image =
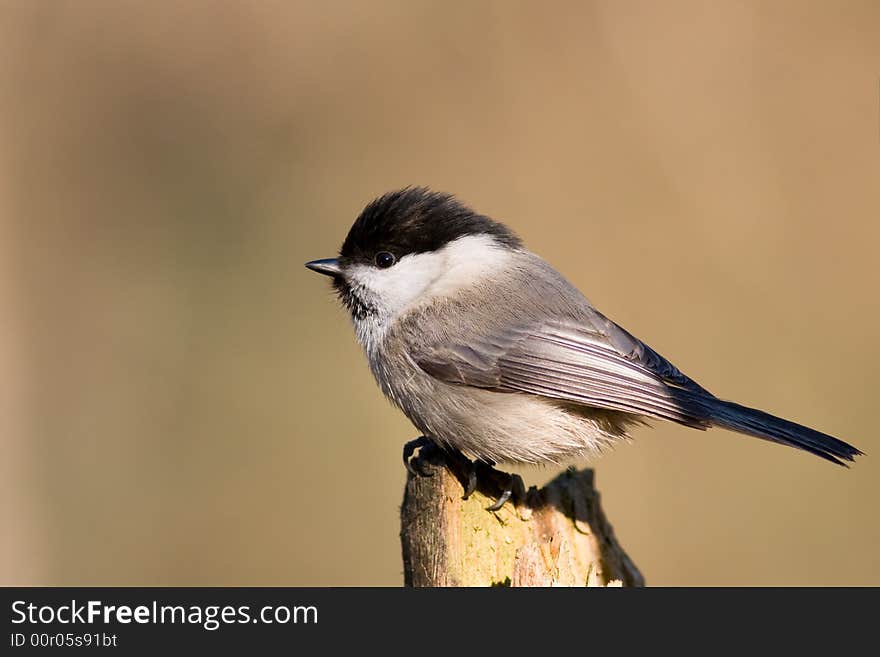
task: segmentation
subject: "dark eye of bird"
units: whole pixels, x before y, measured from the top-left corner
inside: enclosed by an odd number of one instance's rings
[[[387,268],[392,266],[397,261],[394,255],[388,252],[379,252],[375,257],[375,262],[378,267],[383,268]]]

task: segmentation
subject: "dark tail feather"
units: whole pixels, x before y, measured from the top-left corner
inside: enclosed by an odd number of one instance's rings
[[[834,463],[848,467],[844,461],[852,462],[856,456],[864,455],[860,450],[838,439],[810,428],[788,421],[765,412],[722,400],[713,399],[714,404],[707,404],[711,421],[718,426],[774,442],[802,449]]]

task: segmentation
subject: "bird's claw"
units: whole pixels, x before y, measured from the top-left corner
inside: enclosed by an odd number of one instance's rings
[[[468,480],[463,493],[462,499],[467,500],[476,490],[478,481],[476,464],[472,462],[471,467],[468,473]]]
[[[501,493],[496,501],[486,507],[486,511],[492,511],[490,512],[500,511],[501,509],[507,502],[513,494],[513,479],[514,475],[508,475],[507,484],[501,489]]]
[[[434,442],[429,438],[425,436],[421,436],[406,443],[403,448],[403,461],[407,471],[414,476],[423,476],[430,477],[434,474],[422,468],[422,460],[417,456],[413,457],[416,451],[435,446]]]
[[[487,511],[493,512],[497,512],[503,507],[505,503],[513,498],[515,502],[525,500],[525,487],[520,476],[515,474],[507,474],[507,480],[502,489],[501,494],[495,502],[486,508]]]
[[[512,495],[512,486],[507,486],[497,500],[491,505],[485,508],[487,511],[494,512],[499,511],[510,498]]]
[[[472,460],[459,450],[452,448],[445,449],[445,451],[457,474],[461,478],[464,491],[461,499],[466,500],[476,491],[478,483],[477,462]]]

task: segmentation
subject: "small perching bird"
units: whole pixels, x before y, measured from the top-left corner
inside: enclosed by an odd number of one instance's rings
[[[308,262],[306,267],[331,277],[341,300],[351,314],[357,335],[379,386],[425,436],[405,448],[405,460],[429,439],[459,458],[470,457],[486,463],[556,463],[590,454],[625,437],[630,426],[652,419],[669,420],[702,430],[717,426],[801,449],[841,466],[863,452],[831,436],[761,411],[721,400],[678,370],[674,365],[595,309],[587,299],[547,262],[525,248],[519,238],[503,224],[475,212],[452,197],[422,188],[405,188],[371,201],[353,224],[337,258]],[[476,482],[473,474],[466,495]]]

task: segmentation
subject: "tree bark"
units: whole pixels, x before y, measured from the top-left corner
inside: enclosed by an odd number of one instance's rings
[[[477,490],[466,500],[462,499],[465,473],[461,472],[461,464],[450,459],[439,449],[422,450],[416,464],[425,475],[408,475],[401,512],[401,536],[405,586],[644,586],[643,577],[615,538],[612,528],[601,509],[592,469],[564,471],[539,491],[534,486],[525,492],[519,477],[515,477],[519,491],[497,513],[486,510],[501,494],[502,486],[512,476],[487,467],[479,469]]]

